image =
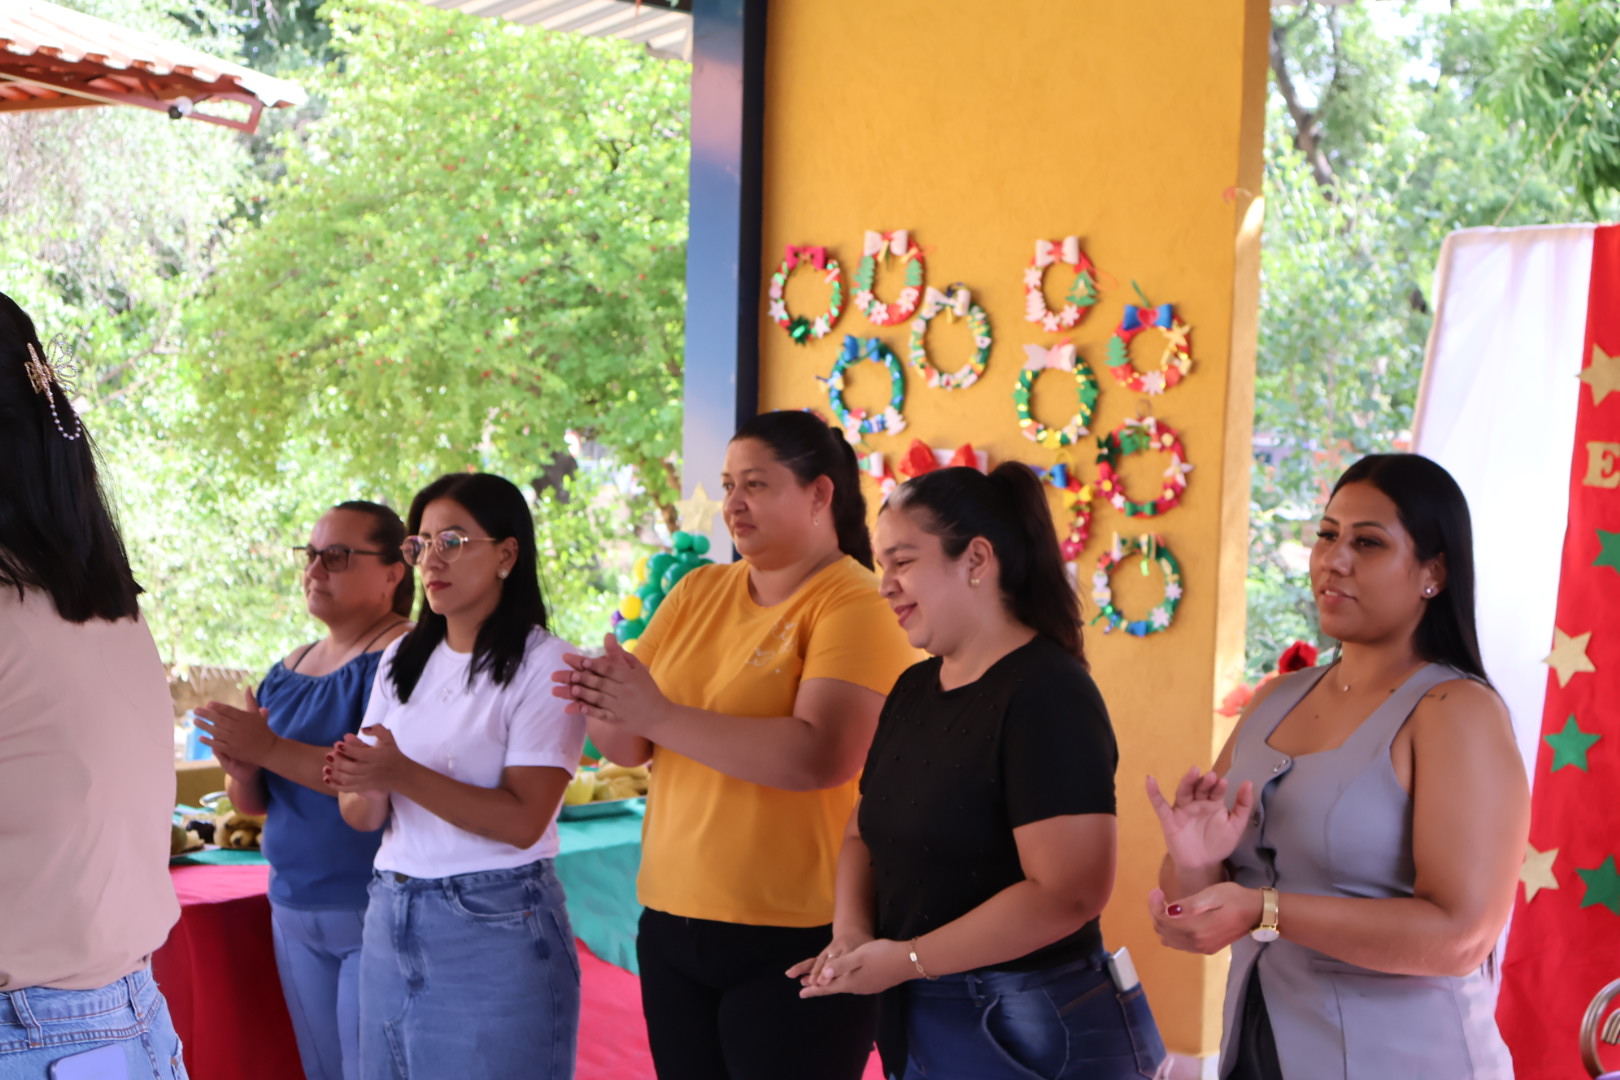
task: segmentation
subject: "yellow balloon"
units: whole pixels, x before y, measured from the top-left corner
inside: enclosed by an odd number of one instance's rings
[[[644,584],[647,583],[647,565],[649,556],[643,555],[637,559],[633,566],[633,575],[636,582]],[[629,615],[626,611],[626,616],[630,618],[637,617]]]
[[[643,599],[638,595],[631,594],[621,602],[619,610],[626,620],[633,620],[641,617],[643,606]]]
[[[626,651],[633,652],[640,638],[634,638],[621,644]]]

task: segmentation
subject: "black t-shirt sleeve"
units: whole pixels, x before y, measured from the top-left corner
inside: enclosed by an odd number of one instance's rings
[[[1060,665],[1044,664],[1035,668],[1011,697],[1004,721],[1001,768],[1010,825],[1015,828],[1055,816],[1116,813],[1114,778],[1118,762],[1117,746],[1106,708],[1097,687],[1078,662]]]

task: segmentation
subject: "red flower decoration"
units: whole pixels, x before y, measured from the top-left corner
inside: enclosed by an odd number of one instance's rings
[[[1319,655],[1318,650],[1314,645],[1304,641],[1296,641],[1283,652],[1278,661],[1278,673],[1287,674],[1315,666]]]
[[[1253,691],[1247,684],[1240,684],[1226,695],[1221,705],[1216,711],[1218,715],[1229,718],[1234,718],[1240,715],[1247,706],[1253,695]]]

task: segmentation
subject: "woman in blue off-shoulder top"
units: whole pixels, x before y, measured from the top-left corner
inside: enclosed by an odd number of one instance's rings
[[[408,628],[415,583],[399,552],[405,528],[395,512],[378,504],[354,501],[341,504],[319,518],[307,546],[296,549],[306,564],[302,580],[309,614],[327,626],[327,637],[298,649],[272,667],[245,709],[211,702],[197,713],[227,777],[227,790],[238,811],[267,814],[261,849],[271,865],[270,895],[276,957],[307,1080],[353,1080],[357,1076],[358,964],[367,888],[380,836],[349,829],[341,819],[336,799],[322,779],[324,757],[331,745],[359,729],[384,647]]]

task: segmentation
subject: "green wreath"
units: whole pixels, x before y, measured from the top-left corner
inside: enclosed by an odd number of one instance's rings
[[[1122,626],[1128,635],[1140,637],[1164,631],[1172,624],[1183,593],[1180,565],[1170,550],[1156,534],[1142,534],[1124,543],[1116,533],[1112,547],[1099,558],[1094,572],[1092,597],[1099,607],[1098,615],[1090,621],[1095,624],[1102,621],[1104,634]],[[1111,572],[1126,559],[1140,555],[1144,560],[1142,570],[1146,576],[1148,563],[1158,563],[1165,580],[1164,600],[1152,609],[1145,619],[1130,620],[1114,605],[1110,576]]]
[[[929,286],[923,304],[911,326],[908,357],[911,367],[924,377],[930,387],[948,390],[970,387],[981,377],[986,369],[992,342],[990,326],[986,312],[980,305],[972,303],[970,291],[960,285],[954,285],[944,293]],[[927,357],[925,338],[929,322],[942,311],[950,312],[953,318],[966,316],[974,338],[975,352],[963,367],[952,373],[941,372]]]
[[[1074,346],[1065,341],[1054,346],[1024,345],[1028,358],[1019,375],[1013,394],[1018,425],[1027,438],[1051,449],[1059,449],[1073,444],[1090,433],[1089,426],[1099,395],[1098,383],[1088,364],[1078,358]],[[1067,424],[1058,429],[1048,428],[1033,417],[1030,404],[1034,381],[1043,370],[1060,370],[1072,372],[1075,378],[1079,399],[1079,409]]]

